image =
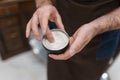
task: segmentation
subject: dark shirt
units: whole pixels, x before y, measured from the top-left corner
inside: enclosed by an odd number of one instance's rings
[[[119,7],[120,3],[120,1],[118,0],[56,0],[55,6],[56,6],[59,12],[62,17],[63,22],[65,26],[65,28],[69,34],[69,35],[73,35],[74,33],[79,27],[80,26],[89,22],[97,18],[110,12]],[[99,60],[107,58],[112,56],[116,53],[116,49],[117,49],[120,37],[120,30],[116,30],[112,31],[106,32],[100,35],[101,41],[99,45],[98,45],[96,58]]]

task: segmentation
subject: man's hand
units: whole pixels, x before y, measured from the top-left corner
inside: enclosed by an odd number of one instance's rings
[[[86,24],[82,26],[75,32],[75,34],[74,35],[70,37],[70,46],[65,53],[57,55],[51,54],[49,54],[50,57],[56,60],[66,60],[70,58],[74,55],[82,50],[89,42],[96,34],[97,36],[97,33],[95,27],[91,26],[93,25]]]
[[[92,21],[91,22],[84,25],[80,27],[70,39],[71,42],[70,45],[69,49],[64,53],[59,55],[55,55],[51,54],[49,56],[54,59],[59,60],[64,60],[68,59],[74,55],[82,50],[89,42],[92,38],[98,34],[100,34],[104,32],[113,30],[118,29],[120,29],[120,7],[118,7],[118,8],[109,13],[98,18]]]
[[[48,20],[52,21],[56,23],[57,27],[63,30],[64,30],[64,26],[63,26],[61,18],[57,10],[53,5],[49,4],[46,4],[37,9],[30,20],[27,25],[26,32],[26,37],[28,38],[30,34],[31,29],[32,30],[37,39],[40,40],[40,35],[38,31],[38,25],[39,23],[42,30],[43,35],[45,35],[49,40],[49,41],[53,42],[54,40],[54,39],[51,32],[50,31],[49,27],[48,26]]]

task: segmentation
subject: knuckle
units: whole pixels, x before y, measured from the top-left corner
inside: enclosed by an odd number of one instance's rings
[[[41,12],[41,8],[38,8],[36,11],[36,13],[40,13]]]
[[[26,26],[27,26],[28,29],[30,26],[30,19],[29,21]]]
[[[36,15],[36,13],[34,13],[32,17],[35,17]]]
[[[25,28],[29,28],[29,23],[28,22],[26,26],[28,27]]]
[[[59,13],[56,13],[57,18],[61,19],[61,15],[60,17]]]
[[[30,31],[26,30],[26,34],[30,33],[28,32]]]
[[[32,18],[36,18],[38,14],[36,11],[32,16]]]
[[[42,15],[44,16],[42,17],[49,17],[50,13],[46,13]]]
[[[75,45],[77,46],[73,49],[76,51],[82,46],[78,44]]]

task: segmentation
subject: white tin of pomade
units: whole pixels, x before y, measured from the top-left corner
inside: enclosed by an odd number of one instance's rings
[[[66,32],[59,29],[51,29],[52,34],[54,38],[54,42],[47,41],[49,40],[45,37],[43,37],[42,42],[42,43],[45,49],[49,51],[49,53],[55,54],[59,54],[65,52],[67,48],[69,45],[69,36]]]

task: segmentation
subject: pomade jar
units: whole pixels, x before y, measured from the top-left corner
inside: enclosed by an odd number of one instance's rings
[[[47,41],[49,40],[45,37],[43,37],[42,42],[43,45],[46,50],[50,53],[55,54],[59,54],[65,52],[69,45],[69,36],[66,32],[59,29],[51,29],[52,34],[54,38],[54,42]]]

